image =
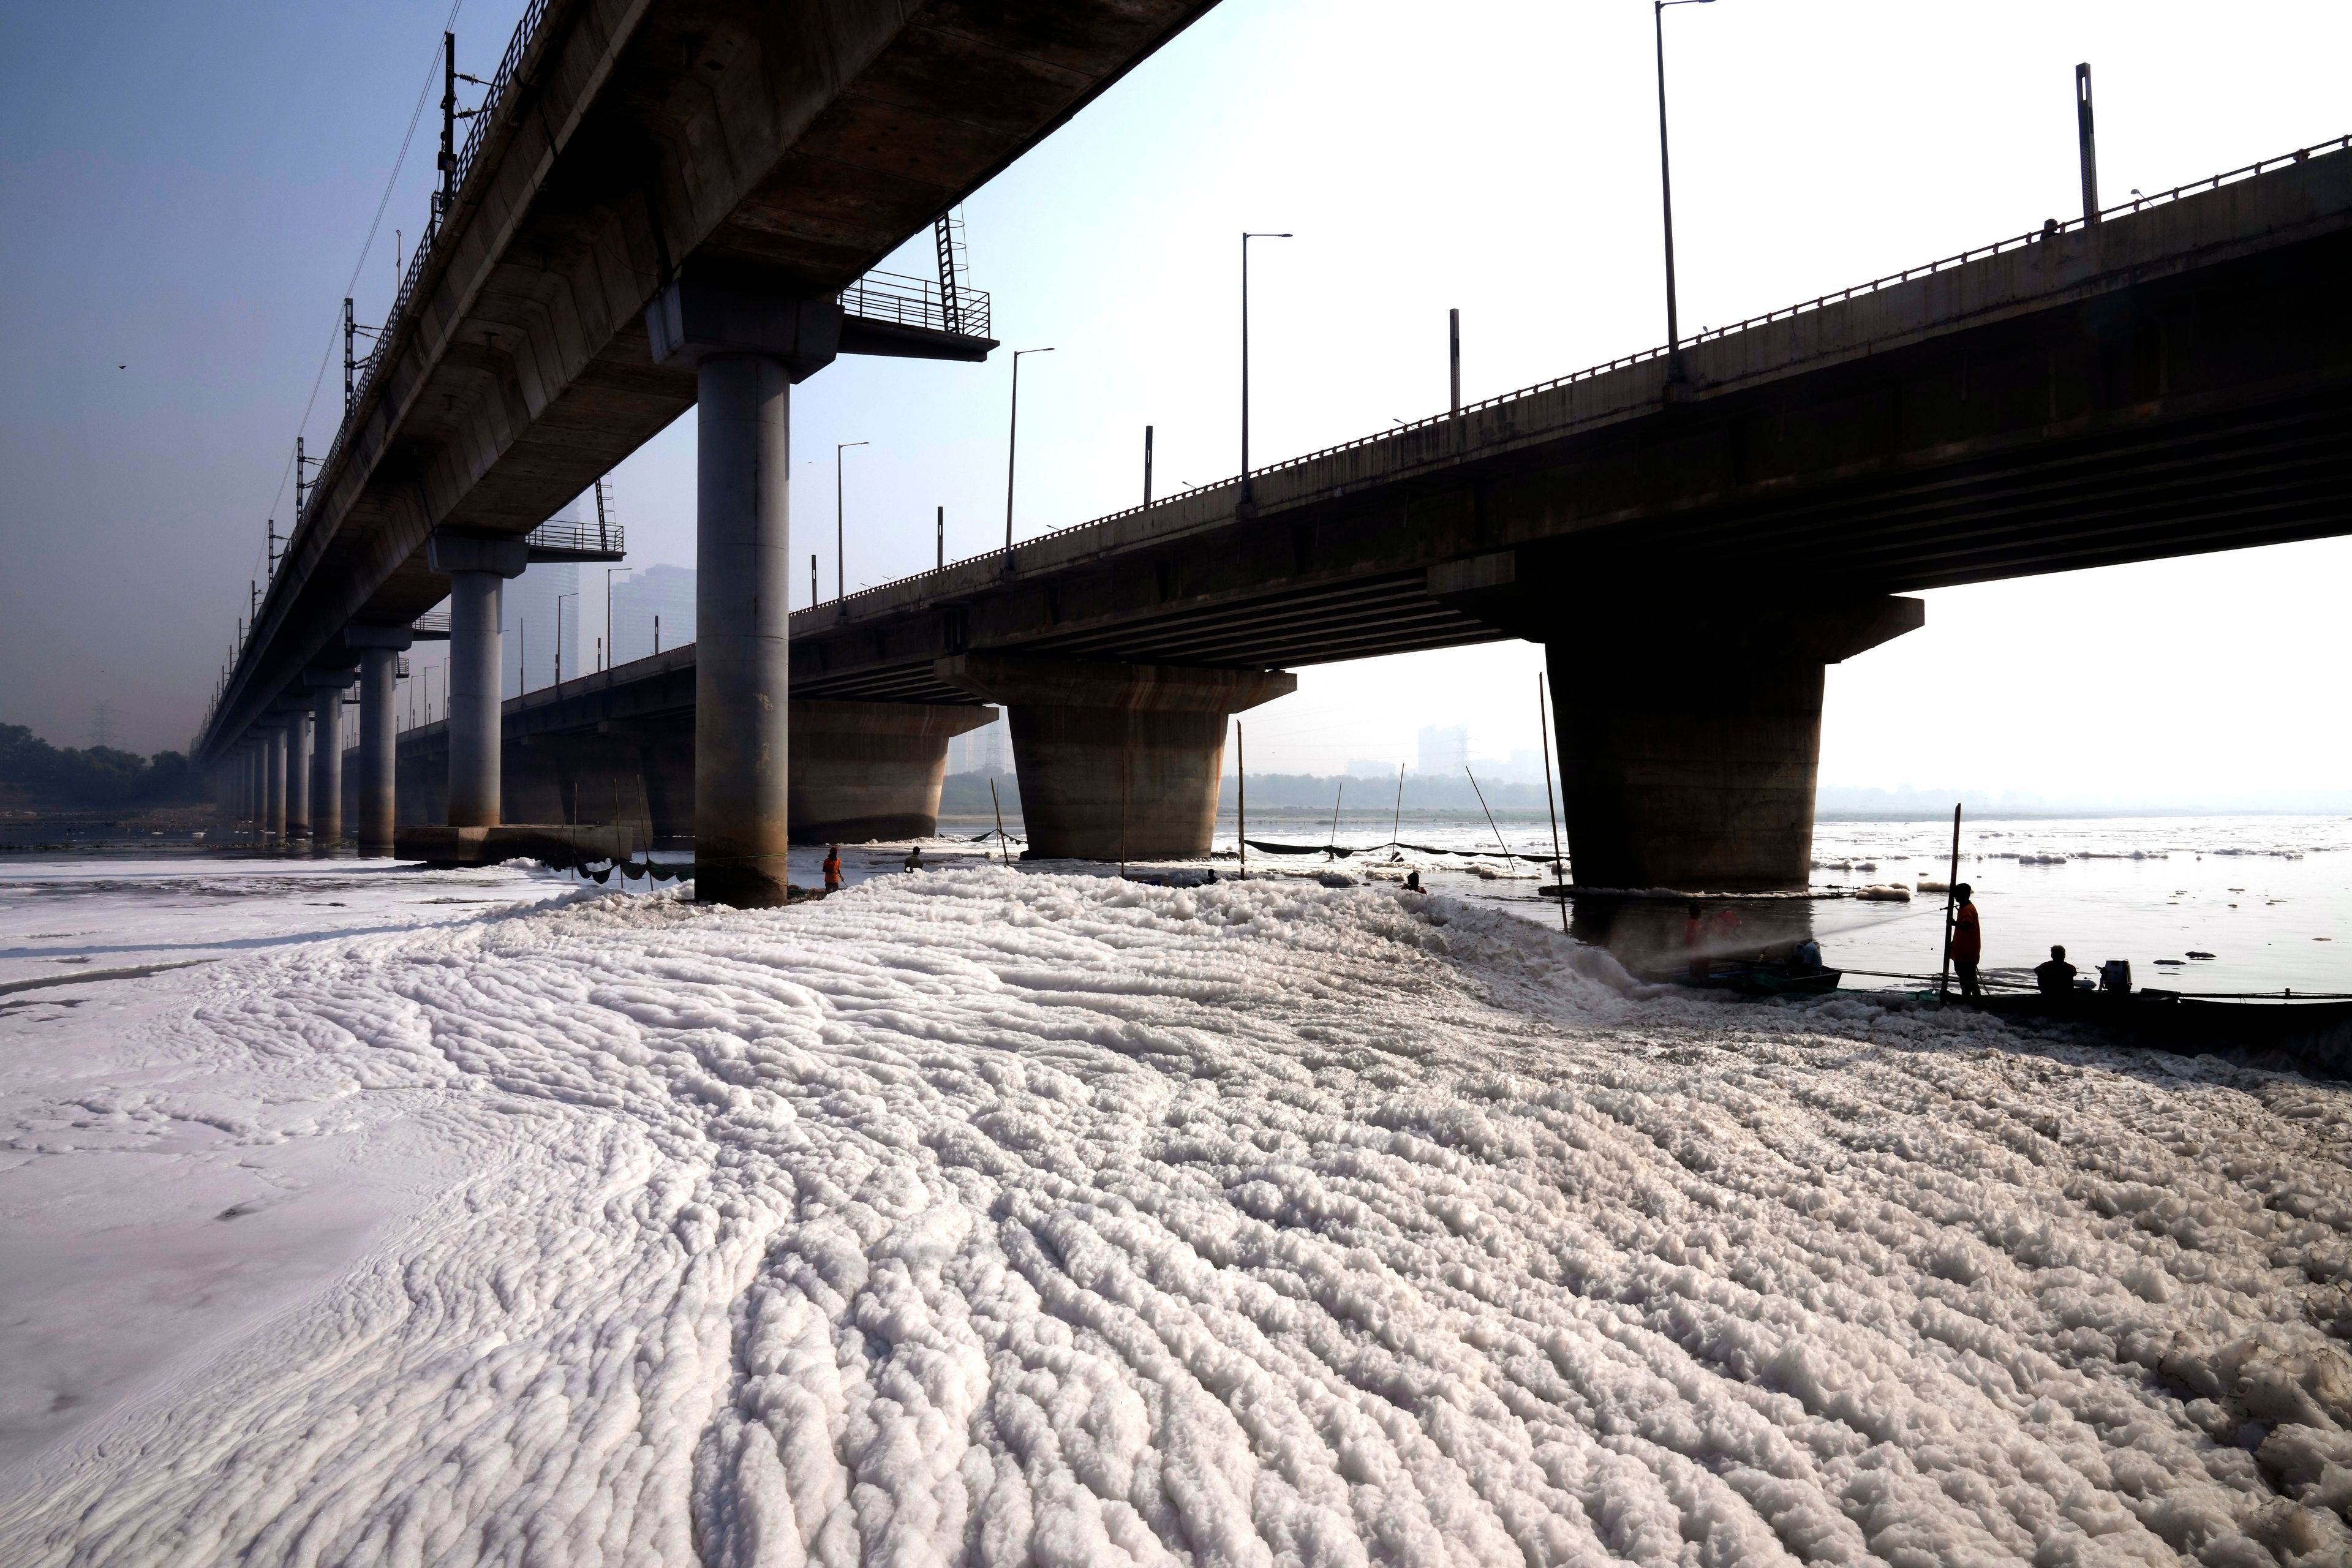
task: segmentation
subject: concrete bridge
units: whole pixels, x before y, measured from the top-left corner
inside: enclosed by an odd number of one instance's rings
[[[2336,281],[2352,264],[2352,155],[2339,147],[2225,182],[1718,331],[1685,347],[1679,386],[1663,353],[1644,355],[1255,473],[1248,504],[1233,480],[796,613],[792,619],[796,837],[889,837],[928,829],[949,734],[1007,705],[1033,837],[1041,851],[1103,857],[1197,853],[1204,847],[1227,713],[1286,688],[1282,668],[1522,637],[1549,651],[1577,878],[1584,886],[1778,889],[1806,879],[1822,668],[1922,624],[1913,589],[2338,533],[2352,526],[2352,313]],[[682,837],[691,819],[692,647],[508,702],[512,807],[533,819],[622,819]],[[417,821],[439,819],[432,791],[446,753],[436,726],[407,738]]]
[[[1034,90],[995,139],[863,230],[865,248],[805,241],[772,208],[739,248],[609,275],[601,354],[532,383],[503,358],[471,372],[482,425],[455,456],[341,483],[351,538],[375,538],[376,576],[314,545],[299,596],[206,731],[215,756],[256,731],[286,688],[423,610],[509,542],[689,402],[701,402],[700,645],[510,701],[453,705],[454,722],[404,739],[404,813],[463,825],[499,820],[502,761],[519,782],[503,806],[540,819],[691,822],[704,896],[747,903],[773,897],[788,820],[805,836],[917,832],[934,816],[948,734],[1007,707],[1033,844],[1040,853],[1145,858],[1205,848],[1227,715],[1290,689],[1295,666],[1519,637],[1544,643],[1552,668],[1576,879],[1582,886],[1755,889],[1802,886],[1808,867],[1822,668],[1922,623],[1915,589],[2345,532],[2352,517],[2352,151],[2337,142],[2042,230],[1570,377],[793,615],[786,669],[784,498],[761,477],[784,457],[783,388],[867,331],[828,296],[929,216],[1202,7],[1105,8],[1088,67]],[[1002,61],[923,48],[925,103],[958,101]],[[965,357],[985,341],[929,317],[880,335],[878,351]],[[727,187],[787,202],[830,244],[809,179],[770,174]],[[667,229],[616,196],[596,221],[646,255]],[[456,616],[453,667],[496,656],[478,613]],[[390,826],[390,735],[361,770]],[[443,374],[482,360],[462,336],[441,353]],[[551,364],[561,360],[567,313],[545,310]],[[912,117],[857,111],[877,137]],[[839,86],[812,124],[858,96]],[[887,62],[920,25],[870,51]],[[845,186],[898,189],[868,170]]]

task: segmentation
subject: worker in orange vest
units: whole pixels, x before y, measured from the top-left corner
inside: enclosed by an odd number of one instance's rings
[[[838,845],[830,845],[822,867],[824,889],[827,893],[839,891],[843,884],[842,864],[840,859]]]
[[[1956,903],[1948,949],[1963,996],[1979,998],[1982,994],[1978,973],[1981,954],[1981,933],[1979,913],[1972,902],[1972,887],[1968,883],[1958,883],[1952,889]]]

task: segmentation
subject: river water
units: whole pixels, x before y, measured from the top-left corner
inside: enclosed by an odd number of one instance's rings
[[[1993,818],[1963,822],[1958,876],[1973,887],[1984,931],[1986,975],[2021,978],[2059,942],[2085,975],[2111,958],[2130,963],[2135,984],[2200,993],[2352,991],[2352,817],[2267,816]],[[1707,948],[1724,954],[1787,947],[1811,934],[1853,987],[1906,988],[1902,976],[1934,973],[1939,962],[1944,895],[1916,885],[1946,878],[1952,824],[1946,820],[1821,822],[1815,832],[1814,898],[1703,900]],[[1252,839],[1360,847],[1357,855],[1332,862],[1252,852],[1252,868],[1305,870],[1326,863],[1343,872],[1384,878],[1419,868],[1427,886],[1549,922],[1559,919],[1557,904],[1534,891],[1545,880],[1532,865],[1406,852],[1393,863],[1376,847],[1392,837],[1388,815],[1344,813],[1334,834],[1329,816],[1262,819],[1252,813]],[[1643,967],[1671,966],[1684,951],[1690,900],[1576,898],[1570,912],[1575,932]],[[1486,819],[1407,816],[1394,837],[1438,848],[1493,851],[1498,836]],[[1516,854],[1549,857],[1549,824],[1522,818],[1500,822],[1499,837]],[[1866,902],[1844,896],[1856,887],[1891,882],[1915,889],[1911,902]],[[1218,850],[1234,849],[1231,816],[1222,822]]]

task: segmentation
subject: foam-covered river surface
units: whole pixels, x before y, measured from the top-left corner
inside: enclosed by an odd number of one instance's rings
[[[12,1563],[2344,1563],[2352,1549],[2352,1092],[2340,1085],[1846,997],[1760,1005],[1636,984],[1609,956],[1492,904],[1289,877],[1190,889],[969,865],[911,877],[855,850],[847,895],[778,911],[726,911],[512,868],[457,874],[254,861],[13,864],[0,891],[0,984],[81,968],[83,978],[0,993],[0,1560]]]

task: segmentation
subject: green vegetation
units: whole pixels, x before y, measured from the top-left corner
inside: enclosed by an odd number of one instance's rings
[[[38,738],[26,726],[0,724],[0,804],[21,809],[116,810],[194,803],[203,796],[205,782],[178,751],[162,751],[150,759],[116,748],[59,749]]]

